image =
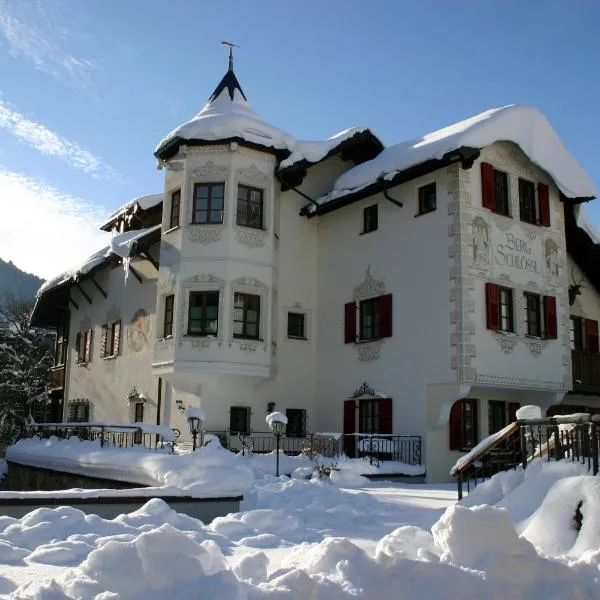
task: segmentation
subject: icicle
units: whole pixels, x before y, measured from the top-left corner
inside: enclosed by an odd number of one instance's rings
[[[131,261],[130,257],[123,257],[122,262],[124,270],[124,279],[125,285],[127,282],[127,278],[128,280],[130,261]]]

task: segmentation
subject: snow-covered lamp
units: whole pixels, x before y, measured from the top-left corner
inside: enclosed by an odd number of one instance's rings
[[[279,412],[272,412],[266,416],[266,422],[276,438],[276,476],[279,477],[279,456],[280,438],[285,432],[286,426],[288,421],[287,416]]]
[[[187,408],[186,412],[187,420],[193,440],[193,451],[195,451],[197,438],[202,431],[202,427],[205,421],[205,413],[201,408],[192,406]]]

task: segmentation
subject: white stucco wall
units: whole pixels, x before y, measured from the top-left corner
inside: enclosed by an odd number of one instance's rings
[[[68,378],[64,407],[66,419],[69,402],[76,399],[88,399],[90,403],[90,420],[118,423],[134,422],[134,406],[128,407],[125,398],[134,386],[147,398],[144,410],[144,422],[156,424],[157,396],[157,379],[153,376],[151,367],[155,328],[154,323],[156,292],[156,270],[147,262],[132,264],[144,278],[141,285],[130,272],[126,281],[123,267],[108,267],[97,272],[94,277],[108,295],[106,299],[89,281],[80,283],[92,301],[92,305],[74,288],[70,293],[80,309],[71,306],[68,357]],[[103,324],[121,319],[120,354],[113,358],[102,358],[100,351]],[[77,364],[76,341],[77,333],[89,328],[93,329],[91,360],[86,364]],[[131,343],[135,328],[131,326],[132,319],[139,308],[147,312],[147,342]]]

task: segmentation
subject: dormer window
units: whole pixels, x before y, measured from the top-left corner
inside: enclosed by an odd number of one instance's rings
[[[243,185],[238,185],[237,217],[236,224],[242,226],[263,229],[264,197],[263,190]]]
[[[219,224],[223,223],[224,198],[224,183],[195,183],[194,187],[192,217],[192,223],[197,224]]]

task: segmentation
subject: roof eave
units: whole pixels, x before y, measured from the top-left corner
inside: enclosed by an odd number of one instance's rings
[[[479,155],[479,148],[462,147],[447,153],[440,159],[431,159],[398,172],[392,178],[388,179],[381,177],[371,184],[365,187],[320,205],[313,213],[305,212],[307,217],[323,215],[375,194],[433,172],[452,164],[460,162],[465,169],[471,168],[474,162]]]

